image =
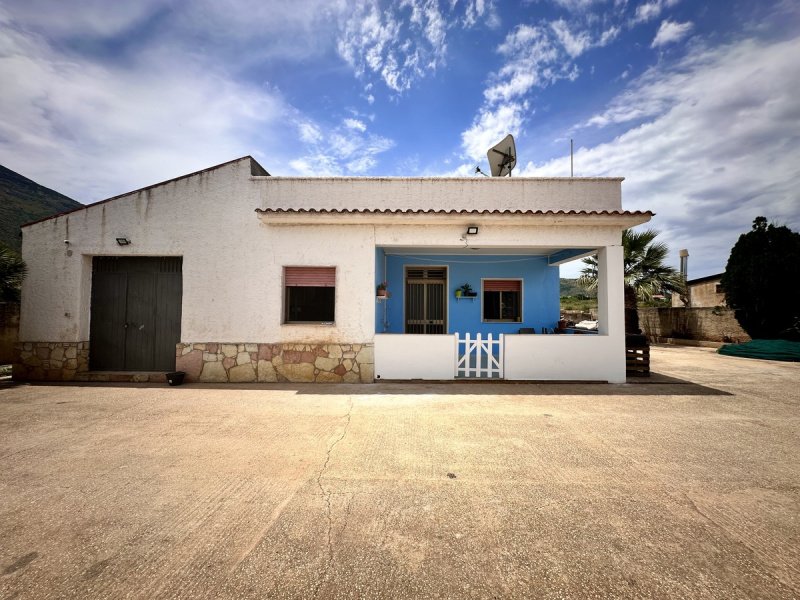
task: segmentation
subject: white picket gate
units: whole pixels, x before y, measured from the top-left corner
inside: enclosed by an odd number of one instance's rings
[[[503,334],[499,334],[496,340],[490,332],[485,339],[479,332],[474,339],[467,332],[463,338],[456,332],[457,349],[455,374],[456,378],[503,378],[504,352]]]

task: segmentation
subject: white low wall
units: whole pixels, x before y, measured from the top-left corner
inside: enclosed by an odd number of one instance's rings
[[[624,383],[626,379],[625,353],[624,336],[592,335],[506,335],[505,340],[505,367],[504,378],[510,380],[561,380],[606,381],[613,383]]]
[[[454,379],[456,354],[456,337],[451,335],[376,334],[374,341],[375,379],[409,379],[442,380]]]
[[[504,335],[504,380],[569,381],[606,381],[612,383],[625,383],[626,375],[624,336],[616,335]],[[377,334],[375,338],[375,379],[395,379],[450,380],[455,378],[455,365],[457,350],[455,335]]]

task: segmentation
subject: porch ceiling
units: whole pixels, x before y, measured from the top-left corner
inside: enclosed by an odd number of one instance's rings
[[[486,247],[476,243],[467,247],[463,245],[458,246],[414,247],[400,247],[380,246],[387,254],[408,256],[419,255],[463,255],[467,256],[478,255],[516,255],[549,256],[566,249],[562,247]],[[589,251],[597,249],[585,249]]]

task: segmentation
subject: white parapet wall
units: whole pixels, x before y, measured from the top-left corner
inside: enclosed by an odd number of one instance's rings
[[[399,379],[445,380],[454,379],[456,356],[456,335],[376,334],[374,341],[375,379]]]
[[[560,381],[606,381],[612,383],[624,383],[626,379],[624,335],[553,335],[504,335],[504,380]],[[375,379],[394,380],[455,380],[455,366],[457,358],[457,339],[455,335],[376,334],[374,346]]]
[[[288,208],[326,210],[390,209],[395,210],[460,210],[585,211],[621,210],[621,177],[572,178],[534,178],[524,177],[502,178],[466,177],[446,178],[396,178],[340,177],[332,178],[310,177],[253,177],[263,208]]]
[[[626,379],[625,344],[623,335],[509,335],[505,336],[505,380],[543,380],[606,381],[612,383],[624,383]]]

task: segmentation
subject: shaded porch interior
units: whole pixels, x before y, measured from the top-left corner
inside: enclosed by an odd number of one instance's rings
[[[596,249],[576,248],[543,248],[483,249],[468,246],[460,249],[404,248],[376,247],[376,288],[382,282],[387,283],[387,297],[378,297],[375,318],[375,332],[379,334],[448,334],[469,332],[473,334],[512,334],[555,330],[560,317],[560,264],[595,253]],[[466,283],[474,290],[475,296],[457,295],[457,291]]]

